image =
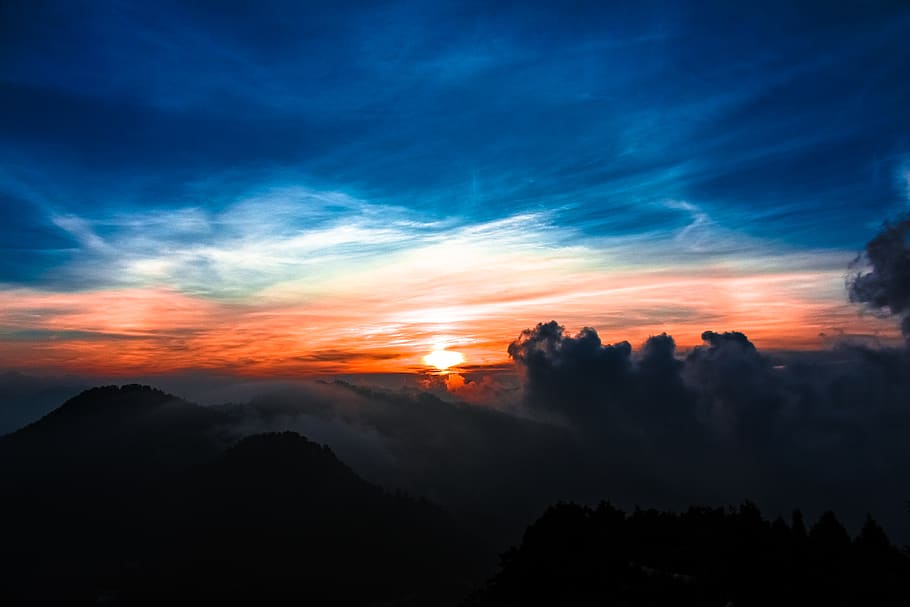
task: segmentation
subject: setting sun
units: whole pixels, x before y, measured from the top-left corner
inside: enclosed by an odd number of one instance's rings
[[[429,365],[434,366],[441,371],[464,362],[464,358],[461,353],[442,349],[438,349],[429,354],[424,357],[424,362]]]

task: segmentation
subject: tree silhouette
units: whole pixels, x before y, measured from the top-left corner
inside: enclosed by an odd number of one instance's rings
[[[755,505],[748,502],[735,509],[692,508],[682,513],[637,509],[628,515],[605,503],[593,509],[565,502],[552,507],[525,532],[521,545],[503,555],[499,573],[466,603],[473,606],[514,605],[574,605],[578,604],[738,606],[823,604],[828,605],[902,605],[910,598],[910,560],[891,545],[880,526],[870,518],[854,542],[832,512],[823,513],[807,535],[800,511],[794,511],[791,526],[778,517],[772,524],[764,519]]]

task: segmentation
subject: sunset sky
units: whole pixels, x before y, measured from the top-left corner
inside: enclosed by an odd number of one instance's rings
[[[898,327],[848,303],[844,285],[852,260],[888,217],[907,210],[910,193],[910,12],[896,3],[762,4],[749,13],[728,3],[633,3],[627,8],[600,8],[597,2],[558,9],[556,3],[333,3],[310,9],[306,3],[254,3],[208,11],[201,3],[11,2],[0,7],[0,368],[117,375],[204,369],[254,376],[425,370],[424,356],[440,348],[462,353],[465,369],[509,364],[506,348],[524,329],[555,318],[572,332],[593,325],[605,342],[628,340],[636,347],[650,335],[668,332],[682,348],[698,345],[702,331],[743,331],[761,349],[823,349],[842,336],[893,340]]]

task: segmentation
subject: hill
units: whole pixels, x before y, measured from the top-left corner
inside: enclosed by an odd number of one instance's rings
[[[0,466],[6,480],[0,490],[6,531],[0,554],[3,575],[0,596],[6,604],[183,604],[213,602],[237,604],[315,601],[319,604],[442,604],[463,593],[471,582],[462,535],[446,513],[426,501],[389,493],[362,480],[327,448],[294,433],[262,434],[237,440],[226,429],[224,415],[146,386],[93,388],[72,399],[37,422],[0,439]]]

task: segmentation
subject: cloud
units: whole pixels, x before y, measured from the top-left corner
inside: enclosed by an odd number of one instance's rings
[[[845,345],[831,351],[763,355],[743,332],[703,332],[704,343],[683,356],[676,355],[674,340],[666,334],[650,337],[637,352],[626,342],[603,344],[594,328],[585,328],[573,336],[554,321],[524,331],[508,350],[521,372],[524,405],[535,418],[559,422],[571,430],[603,473],[609,495],[630,494],[682,504],[685,500],[731,502],[750,497],[782,512],[798,504],[820,509],[826,501],[858,522],[864,509],[877,510],[906,535],[910,529],[899,513],[909,491],[904,476],[910,467],[910,449],[900,434],[910,426],[910,355],[906,350]]]
[[[887,343],[889,323],[873,317],[861,319],[841,300],[843,253],[777,250],[760,240],[734,235],[693,205],[676,202],[669,205],[694,216],[700,245],[693,252],[691,221],[674,233],[593,237],[563,222],[561,211],[523,213],[484,221],[414,213],[395,205],[372,202],[341,192],[290,184],[250,191],[217,210],[201,206],[121,212],[101,215],[51,214],[54,227],[67,236],[68,246],[55,252],[60,262],[31,277],[32,286],[4,284],[0,331],[17,339],[0,344],[0,353],[15,350],[20,368],[137,373],[204,367],[255,374],[417,370],[434,342],[447,338],[472,367],[507,363],[501,344],[512,338],[514,326],[527,326],[554,308],[561,310],[568,325],[595,324],[606,334],[620,334],[635,342],[668,331],[684,346],[696,345],[705,324],[738,325],[763,346],[806,348],[819,344],[819,333],[877,333]],[[333,351],[350,352],[346,362],[325,356]],[[118,336],[139,337],[130,344],[114,343]],[[730,245],[738,238],[745,246],[739,253]],[[53,343],[38,338],[43,335],[56,335]],[[301,322],[312,329],[304,337]],[[79,336],[94,336],[90,345]]]
[[[860,270],[848,278],[848,290],[851,301],[864,304],[869,309],[875,312],[895,316],[901,320],[901,329],[906,339],[910,340],[910,215],[906,215],[893,222],[886,223],[880,232],[867,244],[864,252],[857,261],[870,266],[869,271]]]
[[[515,398],[518,388],[508,377],[489,371],[485,372],[458,374],[460,373],[450,373],[444,376],[445,389],[447,393],[464,402],[486,406],[493,406],[507,411],[512,410],[515,404]]]
[[[778,395],[774,391],[775,382],[769,377],[772,367],[771,363],[763,357],[745,335],[739,332],[718,333],[706,330],[702,336],[706,346],[697,347],[688,355],[681,370],[686,386],[693,390],[699,405],[698,416],[720,436],[728,440],[753,442],[749,439],[761,432],[764,421],[773,417]]]
[[[523,331],[519,339],[509,344],[508,353],[524,373],[529,403],[533,407],[549,408],[569,418],[586,415],[606,414],[613,400],[625,398],[632,371],[631,347],[628,342],[603,345],[596,331],[585,327],[574,337],[565,334],[565,329],[554,321],[539,324],[534,329]]]

